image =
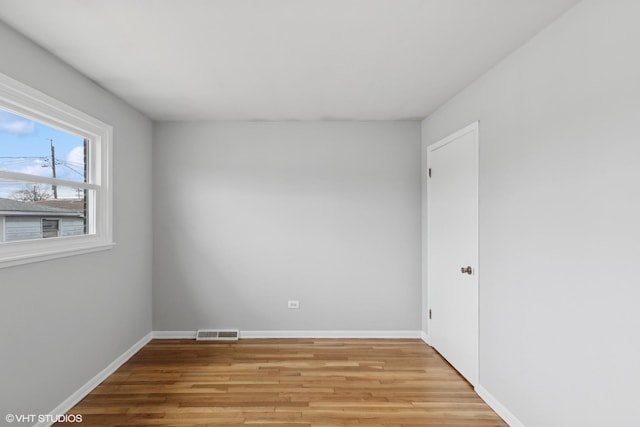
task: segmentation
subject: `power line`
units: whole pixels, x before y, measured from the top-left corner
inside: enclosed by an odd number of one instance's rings
[[[64,166],[77,174],[84,177],[84,173],[78,171],[68,165],[69,162],[64,162],[58,163],[63,166]]]
[[[0,159],[43,159],[47,157],[39,156],[30,157],[28,156],[0,156]]]

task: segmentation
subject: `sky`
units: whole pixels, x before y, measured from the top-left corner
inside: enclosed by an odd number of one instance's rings
[[[0,108],[0,170],[24,173],[41,176],[52,177],[51,148],[51,139],[55,148],[56,166],[56,177],[62,179],[83,182],[84,158],[83,138],[12,113]],[[0,180],[0,197],[11,198],[11,193],[17,190],[24,189],[27,185],[34,186],[30,183]],[[77,190],[58,186],[58,198],[74,198],[78,195]],[[42,187],[51,187],[47,185]]]

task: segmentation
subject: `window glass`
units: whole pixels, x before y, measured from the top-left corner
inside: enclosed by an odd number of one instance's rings
[[[59,225],[60,219],[42,219],[42,238],[58,237],[59,233]]]
[[[58,182],[75,182],[86,183],[88,179],[88,166],[87,162],[90,143],[88,139],[58,129],[13,113],[0,109],[0,170],[33,176],[33,181],[24,181],[0,179],[0,216],[4,218],[3,242],[83,235],[92,229],[90,222],[92,217],[88,211],[90,190],[58,184]],[[39,177],[52,178],[51,182],[37,182]]]
[[[86,182],[87,171],[86,164],[88,141],[84,138],[55,128],[4,110],[0,108],[0,170],[16,172],[80,182]]]

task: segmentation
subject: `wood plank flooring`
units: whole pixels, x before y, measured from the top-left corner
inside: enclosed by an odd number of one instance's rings
[[[252,340],[227,343],[199,342],[192,340],[153,340],[73,408],[68,414],[83,414],[83,426],[245,426],[249,425],[302,427],[381,426],[507,426],[477,395],[470,385],[434,350],[419,340],[384,340],[284,339]]]

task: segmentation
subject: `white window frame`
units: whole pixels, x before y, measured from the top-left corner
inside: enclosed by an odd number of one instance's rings
[[[93,218],[89,222],[89,234],[84,235],[10,242],[0,242],[0,268],[110,249],[115,245],[113,241],[112,184],[112,127],[43,93],[0,73],[0,108],[25,117],[89,139],[89,176],[86,183],[42,177],[7,171],[0,171],[0,178],[20,181],[33,182],[92,190],[94,197],[89,199],[88,214]]]

